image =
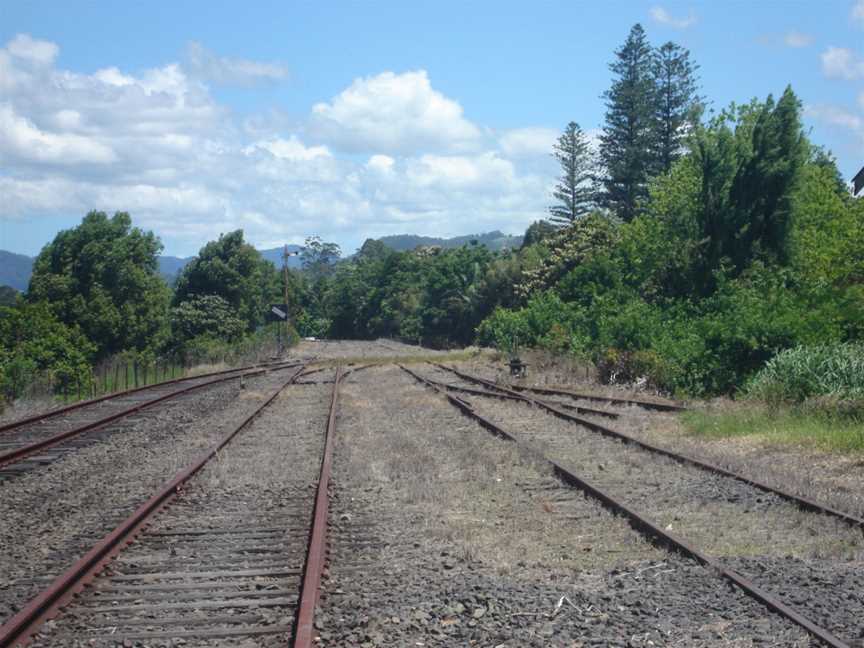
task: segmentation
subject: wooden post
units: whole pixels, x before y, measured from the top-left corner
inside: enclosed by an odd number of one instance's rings
[[[138,388],[139,384],[138,369],[138,363],[136,359],[134,362],[133,360],[133,365],[134,387]]]

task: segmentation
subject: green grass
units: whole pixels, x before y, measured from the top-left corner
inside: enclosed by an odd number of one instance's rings
[[[681,414],[681,420],[690,435],[710,439],[721,439],[750,437],[757,440],[780,445],[795,445],[842,453],[855,453],[864,451],[864,420],[855,417],[833,416],[819,412],[807,411],[800,408],[777,408],[753,404],[725,411],[711,410],[706,411],[692,410]]]

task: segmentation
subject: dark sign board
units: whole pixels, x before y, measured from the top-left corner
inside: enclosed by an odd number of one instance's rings
[[[283,304],[271,304],[267,316],[268,321],[276,321],[281,322],[286,320],[288,311],[287,305]]]

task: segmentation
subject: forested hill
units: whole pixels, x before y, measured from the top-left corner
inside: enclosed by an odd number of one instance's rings
[[[405,251],[412,250],[418,246],[439,246],[445,249],[453,249],[469,244],[476,240],[478,245],[483,245],[491,251],[497,251],[508,248],[512,249],[521,247],[523,236],[505,234],[498,230],[486,233],[448,238],[441,238],[406,234],[381,237],[379,240],[392,250],[399,251]]]

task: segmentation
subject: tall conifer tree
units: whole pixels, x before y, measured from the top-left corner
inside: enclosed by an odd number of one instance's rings
[[[552,194],[558,202],[549,208],[551,215],[549,220],[556,224],[565,225],[571,223],[581,216],[590,212],[594,204],[593,171],[592,156],[586,136],[578,124],[571,121],[554,146],[553,155],[560,164],[562,172]]]
[[[647,196],[647,182],[652,168],[652,140],[654,133],[655,89],[652,71],[652,49],[640,24],[635,24],[631,30],[626,41],[616,52],[616,59],[609,66],[615,77],[611,88],[604,95],[607,108],[600,146],[600,160],[604,169],[602,203],[627,222],[636,217],[639,201]]]
[[[683,141],[699,117],[701,100],[697,93],[697,75],[698,65],[691,62],[689,50],[671,42],[667,42],[656,51],[652,66],[652,74],[655,87],[655,105],[653,146],[655,159],[655,173],[665,173],[669,171],[673,163],[681,154]]]

